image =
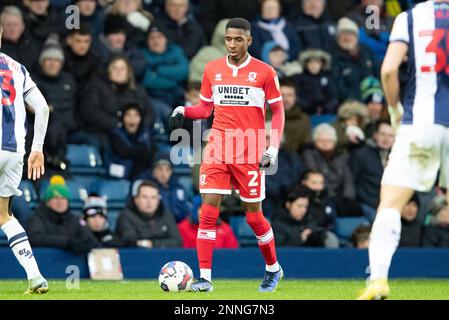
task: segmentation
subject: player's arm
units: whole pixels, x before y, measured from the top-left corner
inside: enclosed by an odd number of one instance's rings
[[[394,24],[390,38],[390,42],[381,70],[381,78],[385,95],[388,105],[388,110],[390,114],[391,122],[395,130],[399,127],[403,112],[403,108],[400,102],[400,94],[399,71],[401,65],[408,52],[409,35],[408,32],[408,13],[404,12],[397,17]]]
[[[270,144],[264,154],[260,162],[260,167],[268,167],[275,163],[280,146],[284,129],[285,121],[285,116],[284,109],[280,87],[278,78],[273,69],[268,76],[264,89],[267,99],[269,105],[272,111],[271,136]]]
[[[28,179],[32,179],[35,180],[45,173],[44,163],[43,148],[49,115],[49,110],[47,102],[38,88],[35,86],[26,91],[25,96],[25,101],[32,109],[35,115],[34,134],[31,151],[28,161]]]

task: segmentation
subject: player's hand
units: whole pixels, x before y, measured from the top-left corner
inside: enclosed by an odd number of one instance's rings
[[[404,109],[401,103],[400,102],[395,106],[397,107],[389,106],[388,105],[388,110],[390,117],[390,121],[392,126],[397,133],[398,128],[399,129],[401,122],[402,117],[404,113]]]
[[[276,147],[272,146],[270,146],[265,152],[260,162],[259,167],[262,168],[269,168],[269,167],[274,165],[275,164],[278,152],[278,150]]]
[[[183,127],[183,125],[185,117],[184,115],[185,107],[179,106],[175,108],[169,120],[169,127],[170,131]]]
[[[28,161],[28,179],[33,179],[34,181],[40,178],[45,173],[44,160],[44,156],[42,152],[36,151],[32,151],[29,156]]]

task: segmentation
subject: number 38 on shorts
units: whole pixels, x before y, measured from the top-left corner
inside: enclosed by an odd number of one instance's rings
[[[265,174],[263,170],[259,170],[259,164],[234,164],[214,163],[208,164],[203,162],[200,169],[199,184],[200,193],[205,194],[231,194],[233,188],[240,195],[240,199],[245,202],[259,202],[265,199]]]

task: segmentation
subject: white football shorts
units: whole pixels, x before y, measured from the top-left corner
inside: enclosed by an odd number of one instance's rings
[[[18,188],[22,177],[24,161],[24,153],[19,152],[19,153],[0,150],[0,197],[4,197],[7,198],[13,196],[19,196],[23,194]]]
[[[449,188],[449,128],[436,124],[424,127],[412,125],[401,125],[398,130],[395,142],[382,178],[382,185],[389,185],[403,187],[412,189],[416,191],[426,192],[432,189],[440,169],[440,174],[439,183],[441,187]]]

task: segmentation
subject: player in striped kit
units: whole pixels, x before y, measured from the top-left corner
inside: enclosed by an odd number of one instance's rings
[[[25,293],[46,293],[48,289],[48,284],[41,274],[38,267],[25,231],[10,211],[12,196],[19,196],[23,193],[18,189],[21,180],[23,168],[23,160],[25,153],[26,117],[25,102],[32,108],[35,114],[34,136],[31,152],[28,159],[28,178],[35,180],[44,174],[44,157],[42,151],[47,127],[49,112],[47,104],[43,96],[31,78],[25,67],[8,56],[0,52],[0,90],[1,94],[0,129],[0,227],[6,235],[11,248],[18,261],[25,270],[29,281],[29,287]],[[1,47],[1,37],[3,29],[0,24],[0,49]]]
[[[397,17],[391,33],[390,43],[381,71],[383,84],[393,126],[398,127],[396,140],[382,180],[380,205],[372,229],[369,247],[370,275],[368,286],[357,299],[363,300],[385,299],[389,293],[387,279],[392,257],[399,243],[401,231],[401,217],[400,213],[415,191],[429,191],[433,186],[440,169],[440,185],[445,188],[449,187],[449,48],[449,2],[435,0],[418,4],[412,9],[402,13]],[[408,80],[404,89],[405,96],[401,104],[399,100],[399,84],[398,75],[400,65],[408,55]]]
[[[277,261],[273,232],[261,209],[261,202],[265,197],[265,172],[260,168],[274,166],[284,126],[284,113],[278,78],[272,67],[250,56],[247,51],[252,41],[249,22],[241,18],[233,18],[226,25],[225,40],[228,56],[207,63],[203,76],[199,105],[191,107],[176,107],[170,119],[170,128],[181,128],[184,117],[191,119],[207,119],[214,110],[214,119],[211,133],[205,150],[200,172],[200,192],[203,196],[197,242],[197,250],[200,268],[200,279],[192,284],[191,291],[206,292],[213,290],[211,280],[212,258],[216,235],[216,224],[223,195],[230,194],[232,186],[238,192],[246,213],[246,219],[258,239],[259,247],[265,260],[266,268],[265,277],[258,291],[267,292],[275,291],[284,272]],[[272,122],[272,137],[270,146],[265,147],[265,105],[267,101],[273,111]]]

